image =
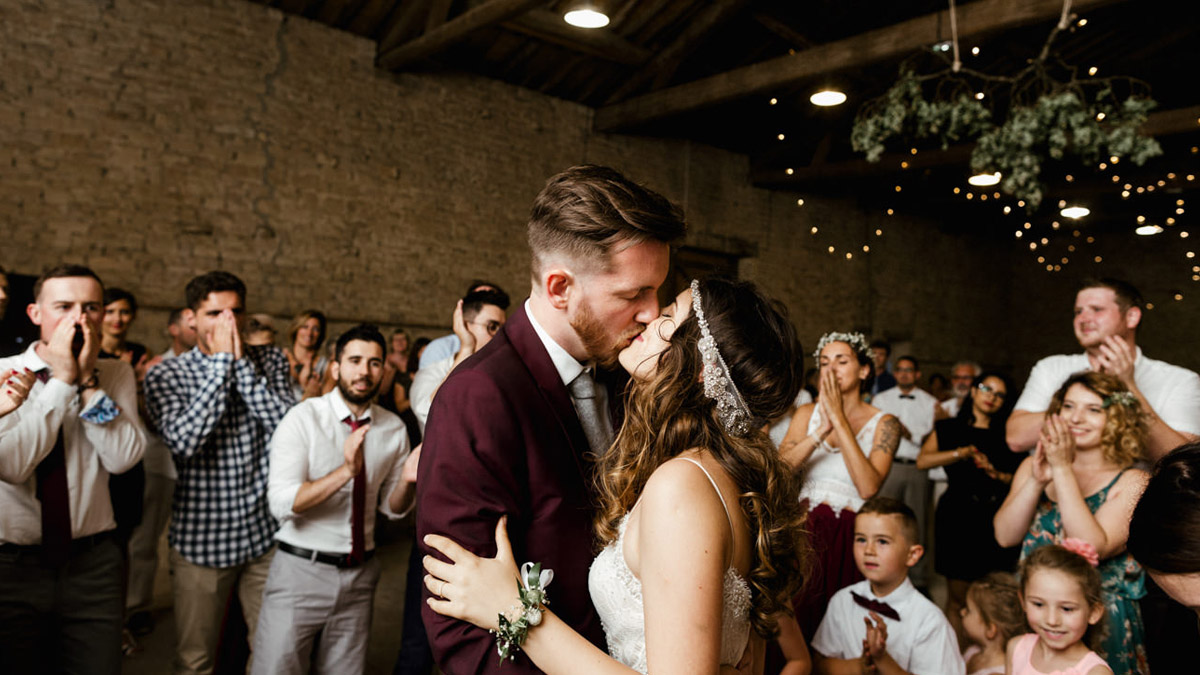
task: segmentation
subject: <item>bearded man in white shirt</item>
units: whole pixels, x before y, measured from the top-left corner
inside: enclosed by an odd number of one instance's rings
[[[273,675],[312,672],[364,672],[374,593],[380,574],[380,562],[374,558],[375,508],[394,519],[402,517],[413,503],[417,453],[410,454],[406,427],[401,418],[373,403],[382,378],[387,343],[375,326],[359,325],[342,334],[337,343],[331,374],[338,385],[330,393],[300,403],[285,415],[271,440],[268,488],[269,508],[282,525],[276,535],[278,553],[271,562],[255,634],[253,672]],[[317,639],[316,663],[308,663]]]
[[[1195,372],[1146,357],[1136,345],[1136,332],[1144,314],[1144,301],[1136,288],[1122,280],[1107,278],[1086,281],[1077,293],[1074,311],[1074,332],[1084,352],[1080,354],[1047,356],[1035,365],[1006,427],[1008,445],[1017,452],[1029,450],[1036,445],[1051,396],[1071,374],[1087,369],[1116,375],[1140,401],[1145,420],[1144,444],[1148,460],[1156,460],[1180,445],[1200,439],[1200,377]]]

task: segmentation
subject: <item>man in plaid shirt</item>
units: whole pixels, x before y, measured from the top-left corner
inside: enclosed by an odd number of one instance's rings
[[[192,279],[186,287],[187,306],[192,309],[198,347],[152,369],[144,382],[148,418],[171,450],[178,473],[169,538],[173,574],[177,641],[175,673],[211,673],[226,606],[236,585],[252,643],[277,525],[268,508],[268,440],[293,402],[286,357],[276,346],[243,346],[240,330],[244,315],[245,285],[231,273],[214,271]]]

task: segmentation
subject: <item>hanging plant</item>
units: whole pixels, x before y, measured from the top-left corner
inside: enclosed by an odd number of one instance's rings
[[[947,66],[927,75],[918,74],[911,58],[901,65],[898,81],[883,95],[861,106],[851,132],[851,146],[872,162],[879,160],[889,141],[903,138],[907,144],[933,140],[946,150],[952,143],[978,141],[971,157],[971,170],[981,173],[1002,173],[1001,190],[1024,202],[1028,211],[1036,210],[1045,195],[1041,174],[1046,159],[1060,160],[1070,154],[1092,164],[1103,157],[1119,157],[1141,166],[1146,160],[1163,152],[1156,140],[1138,131],[1155,105],[1146,83],[1127,77],[1078,78],[1075,69],[1048,59],[1053,39],[1075,19],[1066,9],[1036,59],[1014,76],[994,76],[962,67],[957,57],[952,63],[943,55],[932,52]],[[987,101],[1004,101],[1008,108],[994,111],[984,105],[977,93],[985,91]],[[1118,97],[1114,90],[1129,92]]]

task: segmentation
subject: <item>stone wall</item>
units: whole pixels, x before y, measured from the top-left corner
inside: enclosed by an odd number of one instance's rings
[[[521,298],[528,284],[523,229],[530,202],[548,176],[579,162],[608,163],[684,205],[692,228],[688,245],[726,253],[753,252],[739,263],[742,276],[758,281],[789,306],[808,349],[826,329],[856,329],[890,338],[927,361],[927,373],[966,355],[997,366],[1013,363],[1013,332],[1035,333],[1009,317],[1011,243],[985,234],[947,235],[934,223],[836,200],[760,190],[749,186],[747,158],[695,143],[594,133],[590,108],[464,73],[390,75],[373,68],[374,43],[261,6],[236,0],[181,2],[142,0],[27,0],[0,8],[0,219],[4,234],[0,265],[31,275],[59,261],[81,261],[94,267],[109,284],[131,288],[146,307],[133,336],[160,348],[165,310],[181,302],[184,283],[196,273],[222,267],[244,277],[250,289],[249,310],[277,315],[281,332],[293,312],[312,306],[329,313],[334,331],[359,320],[412,327],[417,335],[444,332],[454,300],[471,277],[493,278]]]

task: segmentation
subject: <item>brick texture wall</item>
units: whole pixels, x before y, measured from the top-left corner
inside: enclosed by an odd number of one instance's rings
[[[927,374],[967,355],[997,366],[1014,362],[1012,333],[1034,331],[1009,317],[1012,243],[996,234],[946,234],[934,223],[839,200],[766,191],[749,186],[747,157],[692,143],[594,133],[591,109],[486,79],[453,73],[391,75],[373,68],[374,43],[241,0],[111,0],[25,0],[0,4],[0,265],[31,275],[59,261],[81,261],[94,267],[109,284],[131,288],[146,307],[133,335],[157,348],[166,345],[160,331],[167,308],[182,302],[182,287],[195,273],[221,267],[242,276],[250,288],[249,310],[277,315],[281,333],[292,313],[311,305],[329,313],[334,331],[361,320],[412,327],[417,335],[444,332],[455,299],[471,277],[491,278],[522,298],[528,286],[523,230],[530,202],[548,176],[580,161],[612,165],[684,205],[691,225],[688,245],[730,254],[750,250],[738,270],[786,302],[808,348],[828,329],[856,329],[890,338],[928,361]]]

